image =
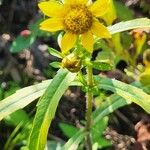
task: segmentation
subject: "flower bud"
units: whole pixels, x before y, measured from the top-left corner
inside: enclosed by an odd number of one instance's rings
[[[24,30],[20,32],[20,35],[24,37],[29,37],[27,36],[31,35],[31,31],[29,30]]]
[[[70,72],[78,72],[81,68],[81,61],[80,57],[79,57],[72,53],[73,54],[70,54],[63,58],[62,63],[63,64],[61,64],[63,68],[67,68]]]
[[[138,56],[140,54],[145,43],[147,38],[146,32],[148,31],[145,29],[141,30],[143,29],[134,29],[131,33],[132,37],[133,35],[134,41],[134,46],[136,50],[136,56]]]

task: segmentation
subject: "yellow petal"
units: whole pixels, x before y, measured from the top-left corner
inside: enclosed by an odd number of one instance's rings
[[[88,2],[88,0],[64,0],[64,3],[67,4],[87,4]]]
[[[97,17],[103,16],[107,11],[109,7],[109,2],[111,1],[107,0],[98,0],[92,4],[89,9],[90,9],[90,10],[93,14],[94,15]]]
[[[98,22],[100,21],[94,21],[92,26],[91,29],[92,33],[98,37],[103,38],[111,38],[111,35],[107,28],[102,24]]]
[[[66,32],[62,39],[61,44],[61,49],[63,53],[67,53],[72,47],[73,49],[73,45],[74,46],[77,39],[77,35],[75,34],[71,34],[73,33]]]
[[[46,16],[53,17],[59,17],[62,13],[62,9],[63,7],[60,3],[52,1],[48,1],[46,2],[42,2],[38,4],[38,5],[41,10]]]
[[[40,24],[40,29],[51,32],[55,32],[56,31],[64,29],[63,28],[63,26],[62,19],[56,18],[51,18],[49,19],[48,19],[44,21]]]
[[[113,3],[113,0],[110,0],[109,7],[108,11],[103,15],[105,16],[101,16],[101,20],[102,19],[108,24],[106,25],[111,25],[117,17],[116,10]]]
[[[77,3],[82,4],[87,4],[88,2],[88,0],[76,0]]]
[[[76,0],[64,0],[64,3],[67,4],[75,4],[76,2]]]
[[[92,53],[93,52],[93,48],[94,40],[93,35],[90,31],[88,32],[87,32],[83,34],[82,33],[81,40],[81,41],[83,45],[83,47],[85,47],[88,52]]]

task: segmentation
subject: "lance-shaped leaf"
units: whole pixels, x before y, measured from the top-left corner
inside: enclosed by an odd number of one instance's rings
[[[53,118],[54,118],[57,107],[60,100],[62,96],[69,86],[71,82],[75,79],[76,75],[76,74],[71,73],[66,70],[60,69],[57,74],[52,81],[48,87],[44,94],[39,101],[35,118],[33,124],[28,146],[30,150],[44,150],[46,143],[47,139],[47,135],[49,127]]]
[[[1,120],[12,113],[16,111],[25,107],[35,100],[41,96],[42,96],[46,89],[49,85],[51,81],[52,80],[46,80],[41,83],[39,83],[35,85],[29,86],[16,91],[16,93],[15,93],[10,96],[6,98],[1,101],[0,102],[0,120]],[[70,85],[71,86],[81,86],[83,85],[79,82],[75,80],[76,81],[71,82]]]
[[[125,31],[134,29],[139,28],[150,28],[150,19],[146,18],[139,18],[141,19],[136,19],[128,21],[116,23],[117,24],[108,27],[108,31],[109,30],[111,34],[113,34]]]
[[[101,107],[100,107],[94,111],[92,115],[93,117],[93,125],[94,125],[98,122],[104,117],[108,115],[113,112],[119,108],[123,107],[123,106],[131,104],[131,102],[129,101],[127,101],[123,98],[117,95],[118,94],[114,94],[109,97],[107,99],[104,103],[102,103]]]
[[[43,82],[36,85],[34,85],[27,87],[24,88],[19,90],[15,93],[1,101],[0,102],[0,120],[1,120],[5,117],[18,110],[25,107],[26,106],[36,99],[40,97],[43,94],[45,90],[48,86],[50,84],[51,80],[47,80]]]
[[[109,61],[105,60],[107,61],[103,60],[105,61],[92,61],[91,63],[93,68],[101,71],[107,71],[112,70],[113,66],[111,65]]]
[[[78,146],[85,137],[86,135],[86,131],[85,133],[84,129],[82,129],[76,133],[73,137],[69,139],[67,143],[62,147],[62,150],[77,150]]]
[[[48,50],[50,54],[56,57],[61,58],[62,58],[62,53],[61,53],[57,50],[53,48],[49,47]]]
[[[96,79],[96,83],[98,87],[98,88],[107,90],[111,91],[124,98],[125,100],[134,102],[135,103],[140,106],[146,111],[149,113],[150,113],[150,95],[149,95],[146,93],[141,89],[136,87],[122,82],[114,79],[105,78],[97,77]]]

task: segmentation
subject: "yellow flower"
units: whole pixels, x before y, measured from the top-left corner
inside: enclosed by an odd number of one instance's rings
[[[109,32],[105,26],[99,22],[98,18],[104,15],[107,11],[109,4],[109,0],[97,0],[96,2],[92,3],[90,1],[86,0],[64,0],[64,3],[63,3],[56,1],[47,1],[39,3],[39,7],[44,14],[50,18],[47,19],[40,24],[40,29],[52,32],[60,30],[64,30],[65,32],[61,42],[61,48],[62,52],[67,53],[75,44],[78,37],[81,38],[81,42],[82,44],[86,49],[88,51],[92,53],[93,49],[94,39],[94,35],[101,38],[110,38],[111,36]]]

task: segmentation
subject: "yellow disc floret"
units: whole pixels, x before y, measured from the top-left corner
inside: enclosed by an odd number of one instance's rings
[[[91,28],[93,20],[93,16],[92,14],[85,5],[71,5],[69,10],[67,14],[65,15],[64,20],[64,26],[66,30],[74,34],[81,34],[86,32]]]

